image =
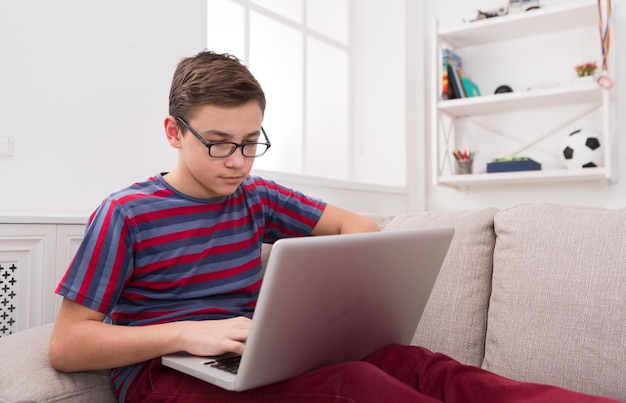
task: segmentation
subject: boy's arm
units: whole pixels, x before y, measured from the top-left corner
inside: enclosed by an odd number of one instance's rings
[[[375,232],[379,231],[379,227],[373,219],[343,209],[333,205],[328,204],[321,216],[317,224],[312,231],[312,235],[320,235],[339,234],[365,232]]]
[[[136,363],[179,351],[186,351],[195,355],[216,355],[231,351],[239,354],[243,353],[243,343],[247,338],[251,320],[244,317],[221,320],[199,321],[185,321],[143,326],[122,326],[103,323],[105,315],[70,300],[64,299],[53,329],[49,350],[50,361],[57,370],[68,372],[98,369],[108,369]]]

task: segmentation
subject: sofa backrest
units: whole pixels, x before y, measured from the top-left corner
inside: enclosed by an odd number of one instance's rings
[[[482,366],[486,369],[519,380],[552,384],[584,392],[626,400],[626,209],[610,210],[602,208],[543,204],[519,205],[499,212],[495,217],[496,245],[494,255],[493,286],[489,308],[485,358]]]
[[[423,346],[431,350],[444,353],[466,364],[481,366],[484,354],[484,346],[487,323],[487,310],[491,287],[492,260],[495,243],[495,235],[493,229],[493,217],[498,210],[493,208],[474,211],[430,212],[391,216],[374,216],[383,231],[392,231],[416,228],[455,227],[455,234],[430,297],[415,334],[412,344]],[[420,262],[414,262],[418,268]]]

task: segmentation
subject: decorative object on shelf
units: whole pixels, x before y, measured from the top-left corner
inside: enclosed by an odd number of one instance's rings
[[[481,96],[481,92],[477,84],[473,81],[472,81],[470,77],[464,74],[463,73],[462,80],[463,84],[466,94],[467,97],[472,97]]]
[[[468,21],[470,22],[501,16],[533,10],[540,8],[540,0],[509,0],[508,6],[504,6],[497,8],[484,11],[478,9],[475,19]]]
[[[474,158],[476,154],[476,151],[466,151],[454,150],[452,153],[456,161],[456,174],[473,174],[473,166]]]
[[[540,0],[509,0],[508,10],[508,14],[512,14],[522,12],[539,9],[540,7]]]
[[[592,76],[594,75],[597,68],[597,65],[595,61],[589,61],[591,62],[586,62],[575,66],[574,68],[578,77]]]
[[[494,93],[495,94],[499,94],[513,92],[513,90],[510,86],[506,85],[501,85],[497,87]]]
[[[471,20],[470,21],[470,22],[477,21],[485,19],[490,18],[506,15],[508,12],[507,8],[503,7],[500,7],[496,9],[485,10],[487,11],[478,10],[475,19]]]
[[[565,167],[569,169],[590,168],[603,166],[604,160],[604,155],[600,141],[601,133],[595,130],[587,129],[579,129],[569,134],[563,145],[561,153]]]
[[[612,32],[610,28],[611,22],[611,0],[605,0],[605,9],[603,13],[602,1],[598,0],[598,24],[600,32],[603,64],[602,62],[602,73],[597,81],[600,86],[606,89],[610,88],[615,84],[609,73],[609,64],[610,42]]]
[[[497,158],[491,162],[487,164],[487,173],[507,172],[541,170],[541,164],[527,157],[515,157],[509,156],[501,159]]]
[[[606,89],[607,89],[611,88],[614,84],[614,80],[609,76],[604,74],[601,74],[597,81],[600,86]]]
[[[590,61],[588,62],[582,63],[575,66],[574,69],[576,73],[576,77],[574,80],[574,84],[579,85],[584,84],[588,84],[592,83],[596,81],[595,74],[597,69],[597,65],[595,61]]]

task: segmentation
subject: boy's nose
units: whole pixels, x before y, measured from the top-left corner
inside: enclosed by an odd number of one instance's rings
[[[246,159],[242,153],[242,149],[237,149],[234,153],[229,156],[225,158],[225,164],[230,167],[240,167],[244,165],[245,165]]]

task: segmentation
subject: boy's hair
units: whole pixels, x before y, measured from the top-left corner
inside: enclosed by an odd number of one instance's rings
[[[169,98],[169,114],[173,116],[188,119],[197,107],[205,105],[227,106],[240,106],[251,101],[257,101],[263,113],[266,105],[264,92],[260,85],[248,69],[237,57],[227,54],[220,54],[205,50],[195,56],[183,59],[179,63],[175,71],[172,81]]]

